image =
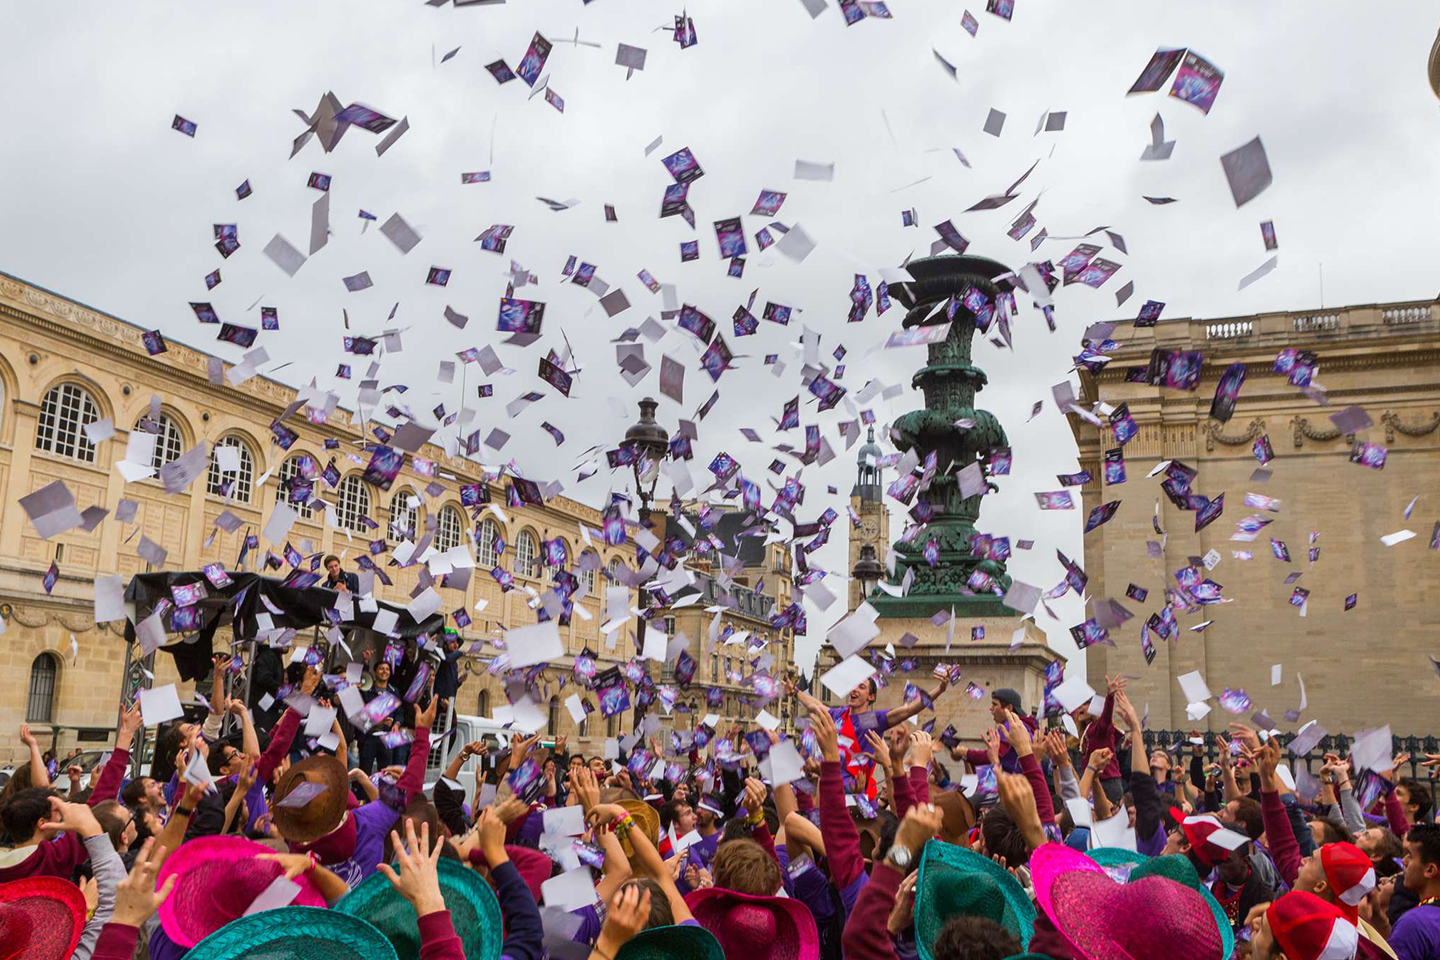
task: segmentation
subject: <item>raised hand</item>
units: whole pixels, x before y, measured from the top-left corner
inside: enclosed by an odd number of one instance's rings
[[[999,797],[1002,807],[1016,824],[1032,849],[1044,844],[1046,840],[1032,788],[1023,774],[1011,774],[997,770],[996,774]]]
[[[621,946],[645,928],[649,921],[651,906],[651,895],[648,889],[632,883],[622,884],[613,896],[595,948],[596,952],[613,957]]]
[[[876,730],[867,730],[865,734],[866,741],[876,760],[889,774],[894,768],[891,751],[884,738]]]
[[[989,758],[989,763],[993,766],[998,766],[1000,762],[999,754],[1000,740],[998,730],[993,727],[988,727],[983,731],[982,736]]]
[[[1092,752],[1087,765],[1095,772],[1097,776],[1108,766],[1114,756],[1113,751],[1108,748],[1099,748]]]
[[[1032,742],[1029,730],[1021,717],[1012,710],[1007,710],[1006,738],[1016,753],[1018,758],[1032,754]]]
[[[1044,747],[1052,762],[1060,766],[1068,767],[1073,766],[1067,746],[1064,733],[1059,730],[1052,729],[1047,732],[1044,739]]]
[[[943,814],[934,804],[924,803],[912,806],[898,828],[894,842],[917,854],[927,841],[938,833],[943,823]]]
[[[752,818],[758,815],[766,796],[766,788],[760,780],[753,778],[747,778],[742,802]]]
[[[1251,751],[1258,751],[1261,746],[1257,732],[1245,723],[1233,722],[1227,725],[1234,738],[1240,740],[1243,746]]]
[[[116,743],[116,749],[129,750],[133,743],[136,733],[142,728],[143,721],[138,700],[122,713]]]
[[[488,862],[493,866],[506,857],[504,843],[507,833],[507,822],[498,814],[496,806],[483,809],[477,819],[475,827],[478,843]]]
[[[492,811],[502,824],[508,825],[524,816],[529,810],[528,805],[518,797],[512,795],[488,808]]]
[[[440,698],[432,697],[428,705],[416,715],[415,729],[432,729],[441,702]]]
[[[833,719],[828,710],[816,703],[818,708],[810,711],[810,728],[814,733],[823,757],[827,761],[839,761],[838,733]],[[802,693],[802,697],[809,696]]]
[[[934,752],[934,743],[930,734],[922,730],[913,732],[910,736],[911,748],[911,766],[928,767]]]
[[[413,906],[418,917],[423,917],[446,909],[439,883],[437,866],[444,843],[443,839],[438,840],[432,853],[430,848],[428,823],[422,823],[421,834],[417,837],[413,820],[406,817],[405,826],[406,841],[403,846],[397,832],[390,831],[394,855],[402,867],[399,874],[387,863],[381,863],[378,868],[395,889]]]
[[[570,776],[570,787],[572,794],[576,796],[582,808],[587,814],[599,801],[599,787],[594,775],[587,766],[579,766]]]
[[[165,847],[155,847],[155,837],[145,841],[128,876],[117,885],[114,910],[110,922],[138,928],[152,917],[171,892],[179,877],[178,873],[168,877],[164,885],[157,891],[155,882],[157,873],[165,857]]]

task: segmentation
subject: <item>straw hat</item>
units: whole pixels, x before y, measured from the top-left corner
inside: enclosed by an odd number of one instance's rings
[[[248,958],[303,957],[307,960],[399,960],[395,949],[380,931],[364,920],[330,909],[291,906],[243,917],[234,921],[207,937],[185,954],[185,960],[244,960]]]
[[[237,837],[207,835],[182,844],[165,862],[157,878],[157,886],[163,886],[169,876],[177,875],[176,887],[159,908],[160,922],[168,938],[181,947],[192,947],[205,937],[245,914],[251,903],[284,871],[278,863],[256,858],[274,853],[268,846]],[[302,889],[293,904],[299,906],[326,907],[326,900],[305,875],[295,879]]]
[[[348,772],[336,757],[316,754],[293,764],[276,785],[274,799],[270,805],[273,823],[286,840],[295,843],[310,843],[330,833],[340,824],[347,808]],[[299,808],[282,806],[281,802],[301,781],[324,785],[324,791]]]
[[[941,812],[943,817],[941,830],[942,838],[953,844],[964,845],[969,832],[976,822],[976,815],[973,804],[962,794],[956,791],[943,789],[932,784],[929,789],[930,800]]]
[[[725,960],[725,954],[714,934],[704,928],[691,925],[669,925],[650,928],[643,931],[624,943],[616,953],[615,960],[672,960],[677,957],[684,957],[690,960]]]
[[[986,857],[956,845],[932,839],[923,848],[915,894],[914,924],[918,953],[921,960],[933,960],[932,947],[945,924],[953,916],[974,916],[989,919],[999,924],[1019,939],[1022,947],[1028,947],[1032,937],[1036,912],[1023,886],[1006,870]]]
[[[638,800],[618,800],[618,805],[625,809],[631,816],[635,826],[639,828],[650,841],[652,846],[659,846],[659,815],[657,810],[648,803]],[[621,844],[628,858],[633,856],[633,851],[627,837]]]
[[[1227,958],[1234,949],[1234,929],[1224,909],[1207,888],[1188,857],[1181,854],[1150,857],[1134,851],[1118,848],[1097,848],[1088,852],[1088,856],[1103,867],[1110,876],[1118,882],[1132,882],[1153,875],[1165,876],[1198,891],[1210,910],[1222,939],[1222,947]]]
[[[501,953],[503,933],[501,912],[496,895],[484,878],[453,860],[441,858],[437,865],[440,890],[455,930],[462,943],[466,960],[497,960]],[[419,960],[421,947],[416,911],[383,874],[377,872],[369,876],[334,905],[334,911],[362,918],[380,930],[394,947],[401,960]]]
[[[719,940],[725,957],[749,960],[819,960],[819,938],[813,915],[806,906],[793,898],[753,896],[722,888],[712,887],[691,892],[685,899],[696,921]]]
[[[38,876],[0,884],[0,960],[69,960],[79,942],[87,913],[84,895],[77,886],[59,877]]]
[[[1223,939],[1211,908],[1199,891],[1158,871],[1118,884],[1097,861],[1060,844],[1047,843],[1033,853],[1029,862],[1037,905],[1074,949],[1076,960],[1131,960],[1138,957],[1164,957],[1168,960],[1225,960],[1233,950],[1233,939]]]

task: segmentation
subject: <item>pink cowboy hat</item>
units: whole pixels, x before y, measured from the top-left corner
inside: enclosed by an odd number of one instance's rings
[[[691,892],[685,899],[695,919],[718,939],[726,957],[742,957],[746,960],[819,960],[819,939],[813,916],[803,904],[791,898],[755,896],[721,888],[712,887]]]
[[[1212,911],[1199,891],[1162,875],[1153,875],[1121,885],[1112,879],[1102,866],[1083,854],[1057,843],[1047,843],[1033,853],[1029,862],[1037,905],[1075,950],[1077,960],[1148,960],[1159,956],[1171,960],[1223,960],[1224,945]]]
[[[186,842],[167,858],[157,879],[157,886],[162,886],[170,875],[178,875],[175,888],[159,909],[160,922],[167,937],[181,947],[193,947],[210,934],[245,914],[253,901],[284,871],[278,863],[256,858],[276,852],[263,844],[232,836],[206,836]],[[303,873],[295,881],[301,889],[291,906],[327,907],[326,900]]]

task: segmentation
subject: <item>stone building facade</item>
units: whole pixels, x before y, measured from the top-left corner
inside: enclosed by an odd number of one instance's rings
[[[1149,727],[1221,729],[1233,718],[1218,706],[1198,725],[1186,719],[1186,700],[1174,678],[1198,669],[1217,696],[1226,687],[1241,688],[1274,719],[1299,705],[1302,677],[1309,705],[1301,720],[1317,719],[1329,732],[1349,734],[1376,723],[1390,723],[1397,736],[1432,733],[1440,697],[1430,660],[1440,622],[1440,552],[1430,548],[1440,508],[1440,305],[1404,302],[1205,320],[1161,320],[1156,327],[1129,329],[1099,375],[1082,374],[1081,405],[1126,403],[1140,431],[1124,448],[1128,478],[1125,485],[1103,486],[1103,456],[1115,444],[1111,435],[1070,413],[1082,468],[1095,478],[1084,486],[1081,516],[1106,500],[1125,501],[1113,519],[1084,536],[1089,597],[1116,599],[1136,616],[1111,634],[1115,644],[1089,647],[1088,673],[1097,689],[1106,674],[1130,675],[1133,700],[1149,706]],[[1157,656],[1148,667],[1141,651],[1140,626],[1160,606],[1177,570],[1214,549],[1222,559],[1209,575],[1233,602],[1180,618],[1179,641],[1154,640]],[[1210,498],[1225,494],[1224,515],[1196,534],[1194,513],[1179,510],[1145,474],[1165,459],[1182,461],[1198,471],[1191,488]],[[1204,353],[1199,387],[1190,393],[1126,381],[1126,368],[1146,364],[1154,348]],[[1272,370],[1278,353],[1286,349],[1314,351],[1327,403],[1322,405]],[[1232,418],[1225,424],[1209,416],[1218,377],[1235,362],[1247,372]],[[1363,408],[1374,424],[1356,434],[1338,430],[1328,417],[1353,405]],[[1389,449],[1382,471],[1350,462],[1357,441]],[[1254,514],[1273,521],[1251,542],[1232,542],[1238,519]],[[1266,482],[1252,478],[1259,464],[1251,447],[1264,435],[1275,453]],[[1159,559],[1147,555],[1147,541],[1160,541],[1151,524],[1158,496],[1160,526],[1167,536]],[[1247,492],[1280,500],[1275,512],[1245,506]],[[1418,536],[1387,548],[1379,538],[1407,528]],[[1296,587],[1310,590],[1304,613],[1287,602]],[[1287,543],[1290,563],[1274,558],[1269,538]],[[1146,604],[1126,599],[1128,584],[1149,590]],[[1185,629],[1207,618],[1215,621],[1200,633]],[[1280,664],[1282,683],[1271,686],[1271,667]],[[1254,556],[1246,562],[1231,553],[1246,549]]]
[[[408,464],[387,493],[365,484],[353,457],[362,430],[343,409],[317,424],[301,412],[285,421],[300,437],[287,452],[276,446],[268,427],[296,398],[295,389],[257,375],[236,386],[211,384],[207,354],[177,343],[152,358],[141,341],[142,328],[0,273],[0,615],[6,624],[0,647],[0,766],[23,758],[15,730],[27,720],[45,747],[100,746],[115,723],[125,649],[121,622],[97,626],[93,620],[93,580],[104,573],[128,577],[151,568],[137,550],[144,536],[168,552],[162,569],[192,570],[217,561],[234,568],[246,531],[261,531],[299,454],[308,453],[324,465],[333,455],[343,476],[334,490],[320,482],[317,494],[331,509],[302,512],[289,537],[303,554],[321,551],[343,555],[347,570],[370,539],[384,535],[393,548],[404,538],[396,531],[433,529],[437,548],[471,543],[480,570],[463,591],[438,587],[447,613],[464,607],[474,621],[461,635],[472,641],[537,621],[524,588],[505,593],[484,571],[494,564],[496,538],[508,544],[498,563],[514,574],[517,587],[546,588],[539,544],[562,536],[573,559],[585,549],[579,524],[600,528],[599,510],[561,495],[536,506],[486,512],[477,527],[460,505],[460,485],[486,482],[481,464],[428,444],[416,454],[437,464],[437,476],[420,476]],[[154,466],[173,459],[202,440],[211,443],[211,468],[182,493],[168,494],[156,478],[127,483],[114,465],[125,456],[127,435],[150,410],[153,396],[159,396],[161,419]],[[735,581],[764,587],[763,597],[748,596],[719,611],[723,623],[769,636],[776,659],[792,660],[792,637],[771,631],[759,611],[790,602],[790,575],[783,545],[768,545]],[[72,490],[79,510],[98,504],[112,513],[88,532],[76,528],[47,541],[36,534],[18,500],[59,478]],[[568,671],[574,653],[594,649],[600,668],[636,656],[632,623],[608,650],[600,633],[605,578],[581,574],[591,594],[582,602],[590,617],[577,616],[561,631],[568,655],[552,672]],[[684,609],[654,626],[686,631],[701,668],[696,680],[725,690],[722,718],[740,720],[745,687],[723,674],[702,647],[709,628],[692,626]],[[471,660],[456,712],[488,716],[506,701],[500,683]],[[559,695],[550,702],[553,731],[596,751],[606,734],[630,730],[631,715],[576,731]],[[405,604],[416,583],[419,567],[384,567],[394,586],[377,585],[379,599]],[[215,444],[239,447],[241,470],[234,474],[217,472]],[[634,544],[599,550],[603,566],[635,565]],[[116,437],[91,445],[83,434],[84,423],[112,419]],[[175,681],[171,658],[162,652],[156,659],[154,684]],[[215,527],[215,518],[227,508],[244,521],[233,534]],[[122,497],[139,504],[133,522],[121,523],[113,514]],[[60,577],[48,596],[41,581],[53,560]],[[364,531],[361,515],[381,524],[381,531]],[[435,497],[425,492],[432,479],[444,489]],[[674,725],[689,728],[694,718],[679,714]],[[219,492],[224,480],[234,480],[228,499]],[[339,441],[339,449],[326,451],[326,439]]]

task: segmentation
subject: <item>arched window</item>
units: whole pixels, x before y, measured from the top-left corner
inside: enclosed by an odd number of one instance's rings
[[[297,459],[293,457],[283,462],[277,475],[278,483],[276,502],[289,502],[288,498],[289,494],[288,486],[290,479],[301,476],[301,472]],[[305,519],[312,518],[313,510],[309,502],[300,505],[290,504],[297,510],[300,517]]]
[[[594,596],[596,592],[596,579],[597,575],[596,568],[592,567],[579,573],[578,576],[584,588],[586,597]]]
[[[336,492],[336,522],[341,528],[356,532],[364,532],[365,528],[361,518],[368,515],[370,508],[370,494],[360,475],[352,474],[341,480]]]
[[[490,713],[490,693],[488,689],[482,688],[479,692],[477,706],[477,715],[483,718],[489,717]]]
[[[547,730],[547,734],[553,737],[559,734],[561,704],[558,696],[552,696],[549,701]]]
[[[478,540],[478,562],[480,566],[492,568],[497,564],[498,558],[495,548],[495,542],[499,535],[498,527],[494,520],[487,518],[481,523]]]
[[[719,683],[720,678],[719,653],[712,653],[711,672],[711,681]]]
[[[145,414],[137,420],[134,429],[151,433],[156,437],[150,464],[157,473],[165,465],[179,458],[184,453],[184,441],[179,429],[169,417],[162,414],[154,422]]]
[[[207,476],[207,493],[223,497],[222,489],[226,483],[230,483],[230,496],[236,503],[249,503],[253,492],[254,460],[247,444],[238,436],[230,435],[217,440],[212,451]],[[232,472],[222,472],[217,453],[222,448],[237,450],[239,469]]]
[[[26,713],[26,722],[41,723],[52,723],[55,693],[57,685],[59,661],[55,655],[45,652],[38,655],[31,664],[28,701]]]
[[[620,713],[615,713],[606,718],[606,736],[612,738],[617,736],[620,718]]]
[[[418,537],[419,515],[418,498],[412,489],[404,489],[394,494],[391,499],[389,510],[390,514],[387,537],[395,541],[414,540]]]
[[[628,566],[623,559],[617,556],[612,559],[608,566],[611,578],[614,584],[623,585],[624,581],[618,576],[620,570],[628,570]]]
[[[61,383],[53,387],[44,395],[38,420],[35,444],[36,449],[88,463],[96,462],[96,449],[84,434],[83,427],[100,419],[98,407],[87,391],[74,383]]]
[[[437,550],[444,551],[459,546],[462,540],[465,523],[464,517],[457,508],[448,504],[439,511],[437,519],[437,526],[434,543]]]
[[[514,573],[519,576],[532,577],[539,577],[538,547],[535,535],[530,530],[523,530],[517,538],[515,546],[515,566]]]
[[[564,547],[564,552],[567,559],[563,568],[559,566],[550,567],[550,579],[553,581],[558,573],[563,569],[573,568],[575,561],[570,545],[563,538],[559,538]]]

